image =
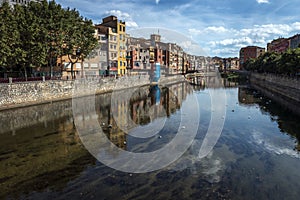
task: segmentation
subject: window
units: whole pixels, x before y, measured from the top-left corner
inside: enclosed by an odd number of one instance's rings
[[[123,28],[123,32],[125,32],[125,25]]]
[[[122,26],[120,24],[119,29],[121,32],[122,30]]]

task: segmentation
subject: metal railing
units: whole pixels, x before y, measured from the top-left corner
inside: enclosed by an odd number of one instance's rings
[[[47,76],[43,77],[26,77],[28,78],[23,77],[11,78],[12,77],[8,78],[0,78],[0,83],[10,83],[27,82],[39,81],[56,80],[60,80],[60,77],[54,77]]]

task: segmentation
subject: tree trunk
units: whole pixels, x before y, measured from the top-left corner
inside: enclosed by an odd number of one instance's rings
[[[71,63],[71,77],[73,81],[74,79],[74,75],[73,70],[74,72],[73,67],[74,63],[72,61]]]
[[[25,66],[24,65],[24,71],[25,79],[27,82],[27,71]]]

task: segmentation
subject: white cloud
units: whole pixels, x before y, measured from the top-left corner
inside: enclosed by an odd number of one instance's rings
[[[226,29],[225,27],[221,26],[210,26],[202,30],[191,28],[192,29],[188,29],[189,33],[195,35],[205,34],[209,34],[214,33],[221,34],[232,31],[233,30]]]
[[[290,32],[294,31],[298,28],[300,28],[300,24],[299,22],[298,26],[299,27],[287,24],[272,24],[258,25],[254,25],[254,27],[249,29],[241,29],[238,33],[238,35],[246,36],[250,35],[254,36],[255,35],[259,37],[268,37],[272,35],[284,36],[288,36],[290,33]]]
[[[216,4],[210,5],[207,0],[204,7],[200,1],[186,1],[181,3],[165,1],[164,5],[161,0],[156,0],[149,4],[142,1],[124,1],[118,0],[104,1],[100,4],[90,0],[82,1],[76,0],[72,1],[56,0],[63,3],[67,6],[80,8],[80,12],[97,22],[101,23],[101,18],[106,15],[114,15],[126,22],[129,31],[138,28],[153,26],[154,27],[162,27],[179,31],[188,37],[193,39],[202,48],[208,50],[213,50],[212,46],[217,49],[226,48],[235,48],[236,52],[232,54],[237,55],[240,48],[246,45],[255,45],[264,47],[268,42],[279,37],[289,37],[300,32],[300,26],[299,15],[296,11],[296,6],[287,13],[285,18],[282,7],[292,4],[286,2],[283,6],[277,2],[269,0],[260,0],[254,1],[254,5],[249,6],[249,12],[245,13],[228,13],[227,7],[232,8],[231,1],[227,1],[221,5],[222,9],[219,13],[214,9]],[[267,14],[264,10],[257,10],[257,3],[267,5],[268,2],[272,8]],[[294,5],[298,5],[297,0],[293,0]],[[175,35],[170,41],[174,41]],[[281,9],[273,10],[277,7]],[[239,8],[234,11],[239,12]],[[282,13],[278,17],[277,13]],[[268,23],[263,25],[264,21]],[[201,17],[198,16],[201,12]],[[291,6],[286,8],[293,8]],[[252,25],[256,23],[259,25]],[[194,3],[199,2],[199,4]]]
[[[300,156],[298,152],[293,150],[291,147],[291,144],[290,139],[285,140],[281,138],[279,143],[275,135],[274,137],[269,137],[265,136],[259,132],[258,131],[254,131],[252,134],[253,142],[269,151],[270,151],[278,155],[285,155],[296,158],[300,158]]]
[[[117,18],[126,22],[126,26],[129,27],[133,28],[137,28],[138,26],[137,24],[128,13],[120,11],[121,10],[111,10],[106,12],[107,15],[113,15],[117,17],[119,17]]]
[[[260,4],[265,3],[269,3],[269,0],[256,0],[258,4],[259,3]]]
[[[216,48],[214,48],[211,50],[211,54],[212,53],[216,55],[226,56],[230,55],[232,56],[237,54],[237,49],[235,48],[218,48],[220,49]]]
[[[292,26],[295,32],[296,31],[300,31],[300,22],[296,22],[292,24]]]
[[[242,43],[244,45],[249,45],[254,43],[254,42],[251,38],[247,37],[243,37],[245,38],[234,38],[226,39],[219,41],[211,41],[209,44],[213,46],[213,47],[218,45],[227,46],[234,45],[238,45]]]
[[[188,29],[189,33],[193,35],[198,35],[202,33],[203,31],[197,29],[191,28],[192,29]]]
[[[208,55],[206,51],[202,48],[198,45],[200,44],[195,43],[191,40],[185,40],[187,41],[182,41],[177,44],[182,47],[187,53],[195,55]]]
[[[222,26],[217,27],[215,26],[210,26],[212,27],[208,27],[203,30],[206,32],[211,32],[222,33],[230,31],[229,30]]]

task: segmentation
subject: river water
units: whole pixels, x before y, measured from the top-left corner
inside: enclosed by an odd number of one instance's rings
[[[93,108],[94,113],[74,114],[75,105],[71,100],[4,111],[0,112],[1,127],[0,134],[0,197],[6,199],[173,199],[300,199],[300,144],[300,118],[274,101],[277,99],[269,99],[261,93],[246,86],[235,83],[225,82],[226,87],[216,87],[207,83],[215,81],[207,79],[196,82],[201,84],[193,85],[183,82],[162,87],[153,86],[137,88],[126,91],[120,91],[115,94],[105,94],[82,100],[84,106]],[[84,140],[86,132],[79,131],[82,127],[78,127],[82,121],[86,130],[96,124],[89,124],[95,120],[113,147],[133,154],[155,152],[173,141],[180,130],[187,132],[194,133],[192,142],[180,158],[168,165],[145,173],[124,172],[104,165],[101,159],[106,156],[117,159],[121,153],[110,149],[103,150],[102,154],[95,154],[95,149],[100,152],[103,141],[93,140],[93,144],[100,145],[100,149],[91,147]],[[199,152],[212,120],[218,121],[217,125],[222,125],[220,134],[213,147],[204,158],[199,158]],[[221,115],[214,115],[222,101],[226,112]],[[166,155],[155,155],[150,164],[162,156],[167,159],[173,155],[172,150]],[[132,157],[130,161],[118,162],[119,167],[128,166],[135,161]],[[227,95],[216,101],[212,101],[213,94],[223,93]],[[190,123],[182,124],[186,118]],[[145,164],[140,162],[141,168]]]

